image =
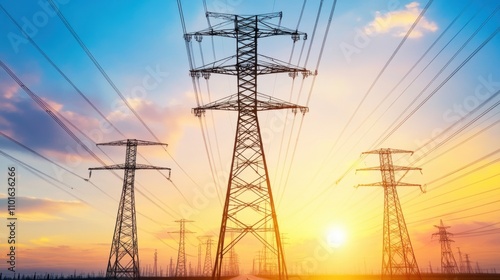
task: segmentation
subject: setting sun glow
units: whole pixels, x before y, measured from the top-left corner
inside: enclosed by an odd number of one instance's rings
[[[347,234],[344,228],[336,227],[336,228],[332,228],[328,230],[327,237],[327,241],[328,245],[334,248],[337,248],[343,246],[346,242],[347,238]]]

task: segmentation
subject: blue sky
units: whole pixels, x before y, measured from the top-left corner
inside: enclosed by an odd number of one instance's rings
[[[287,248],[289,264],[297,272],[327,273],[363,272],[364,262],[370,271],[379,271],[383,193],[381,189],[353,188],[356,184],[380,180],[379,174],[354,173],[354,169],[378,164],[376,156],[357,161],[363,151],[384,147],[416,150],[414,157],[420,156],[499,100],[497,96],[442,136],[438,134],[500,89],[500,77],[498,73],[500,37],[496,35],[380,146],[373,146],[392,124],[400,120],[427,96],[500,26],[500,13],[495,13],[444,69],[446,64],[498,6],[498,1],[434,1],[366,98],[360,103],[380,71],[427,2],[414,1],[338,1],[313,88],[312,77],[294,82],[285,74],[259,77],[259,91],[286,100],[305,105],[310,95],[310,112],[303,117],[280,111],[261,113],[260,118],[269,170],[277,202],[281,228],[290,238]],[[203,128],[210,142],[209,154],[214,165],[211,171],[199,121],[190,111],[196,104],[177,1],[57,1],[59,9],[120,91],[162,142],[168,143],[168,154],[160,148],[145,147],[139,151],[154,165],[172,167],[172,184],[156,172],[138,174],[138,187],[146,196],[138,195],[140,250],[143,264],[152,264],[153,249],[158,249],[163,264],[176,255],[176,236],[165,232],[177,230],[175,219],[188,218],[196,221],[191,229],[201,235],[218,233],[221,211],[220,195],[225,191],[237,117],[235,112],[209,112],[203,119]],[[424,171],[410,175],[404,181],[427,184],[427,194],[401,188],[401,201],[419,263],[424,268],[430,260],[434,267],[439,267],[439,245],[430,238],[441,218],[455,233],[478,230],[478,236],[457,235],[455,244],[486,269],[499,268],[498,221],[498,177],[497,148],[500,131],[497,123],[499,108],[494,108],[416,164]],[[48,265],[41,256],[62,246],[73,256],[80,255],[81,263],[65,262],[46,271],[99,271],[104,269],[111,239],[121,182],[106,172],[94,173],[91,180],[100,190],[0,136],[0,150],[60,180],[48,184],[11,159],[1,156],[1,168],[14,164],[20,168],[19,213],[23,226],[20,230],[20,258],[26,261],[22,271],[39,271]],[[153,137],[123,104],[121,100],[45,1],[5,1],[0,4],[90,101],[127,137],[154,141]],[[22,35],[6,14],[0,11],[0,58],[26,86],[92,139],[88,140],[68,123],[69,128],[108,164],[123,162],[123,148],[104,147],[99,151],[93,143],[113,141],[124,138],[114,130],[102,128],[103,119]],[[101,165],[86,153],[2,70],[0,74],[0,131],[83,177],[88,176],[87,168]],[[282,26],[296,28],[303,1],[278,1],[206,0],[208,11],[238,14],[256,14],[283,11]],[[318,8],[318,1],[307,1],[299,29],[309,35],[299,62],[302,40],[296,43],[291,62],[315,70],[333,1],[324,1],[309,58],[304,66]],[[211,75],[209,97],[204,80],[200,80],[202,101],[215,100],[236,92],[235,77]],[[181,1],[188,33],[207,28],[202,1]],[[292,50],[292,39],[286,37],[261,39],[259,52],[287,61]],[[345,246],[330,250],[324,259],[314,255],[323,247],[324,236],[333,227],[341,227],[348,233]],[[215,54],[218,59],[234,54],[234,39],[214,38]],[[387,95],[462,10],[462,14],[395,91]],[[211,38],[206,37],[201,44],[205,62],[213,61]],[[192,45],[196,66],[201,66],[200,47],[195,41]],[[195,256],[197,241],[194,235],[189,240],[188,250]],[[242,245],[241,252],[250,262],[255,253]],[[307,258],[313,258],[317,266],[305,268]],[[408,164],[408,157],[397,157],[397,164]],[[365,251],[367,259],[363,261],[353,252]],[[1,201],[5,204],[5,191],[0,183]],[[417,103],[403,111],[414,98]],[[456,33],[456,38],[444,47]],[[435,60],[424,69],[435,55]],[[54,258],[65,258],[58,253]]]

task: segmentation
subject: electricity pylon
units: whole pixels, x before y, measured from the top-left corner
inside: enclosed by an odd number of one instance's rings
[[[140,277],[138,248],[136,216],[134,186],[135,174],[135,170],[140,169],[170,170],[170,168],[153,166],[140,164],[136,164],[137,146],[164,145],[168,144],[132,139],[128,139],[105,143],[101,143],[96,145],[105,146],[126,146],[126,155],[124,164],[120,164],[93,168],[89,168],[90,172],[93,170],[103,170],[124,169],[123,188],[119,205],[115,227],[106,274],[106,279],[137,279]]]
[[[213,279],[220,279],[224,255],[248,234],[253,236],[267,248],[274,256],[277,263],[279,279],[287,279],[287,273],[279,231],[278,224],[264,152],[257,112],[265,110],[290,109],[304,113],[308,111],[307,107],[292,104],[258,92],[257,87],[257,76],[265,74],[287,73],[294,78],[300,72],[305,77],[312,73],[307,70],[257,53],[258,39],[278,35],[289,35],[295,43],[302,36],[306,37],[305,33],[285,28],[271,22],[272,19],[281,18],[282,12],[247,16],[207,12],[206,16],[224,20],[222,23],[201,31],[185,34],[184,38],[188,43],[193,37],[200,42],[204,36],[218,36],[236,39],[236,55],[190,70],[192,77],[202,77],[207,78],[213,73],[237,76],[237,93],[222,99],[193,109],[195,115],[199,117],[207,110],[225,110],[238,112],[238,117],[231,168],[223,212],[214,270],[212,275]],[[275,243],[273,244],[264,237],[264,226],[269,223],[273,224],[267,229],[274,235]],[[226,238],[226,232],[234,232],[236,236],[233,240]]]
[[[212,246],[213,241],[211,238],[211,236],[205,236],[207,237],[206,244],[206,250],[205,259],[204,263],[203,276],[211,276],[212,274],[213,269],[211,248]]]
[[[239,274],[238,260],[238,256],[235,251],[235,250],[234,246],[229,252],[229,258],[227,275],[230,276],[235,276]]]
[[[154,259],[153,274],[154,277],[157,277],[158,276],[157,261],[157,251],[155,248]]]
[[[357,186],[375,186],[384,188],[384,207],[383,230],[383,245],[382,268],[382,279],[393,279],[398,275],[402,275],[407,279],[421,279],[421,277],[409,236],[397,192],[396,186],[421,186],[419,185],[400,182],[395,180],[395,171],[399,171],[422,170],[419,168],[401,166],[393,166],[392,154],[397,153],[408,153],[412,154],[414,152],[395,149],[380,149],[362,153],[365,154],[379,154],[379,158],[380,166],[360,169],[357,171],[366,171],[381,170],[382,182],[367,184],[360,184]]]
[[[185,225],[186,222],[192,222],[194,221],[183,219],[179,219],[181,220],[174,221],[180,223],[180,230],[177,232],[169,232],[172,233],[178,233],[180,234],[179,243],[178,255],[176,269],[175,273],[175,277],[186,277],[188,276],[186,263],[185,242],[185,234],[188,233],[193,233],[195,232],[188,231],[186,230]]]
[[[472,269],[471,262],[469,258],[469,254],[465,254],[465,260],[466,258],[465,262],[466,264],[465,273],[471,274],[473,272]]]
[[[201,260],[202,248],[203,242],[201,238],[199,236],[198,238],[199,242],[198,247],[198,256],[197,271],[197,275],[202,277],[203,273],[201,266]]]
[[[458,267],[451,248],[451,242],[455,242],[449,238],[454,235],[446,230],[450,226],[444,226],[442,220],[440,220],[440,226],[434,226],[439,229],[437,233],[432,234],[432,236],[439,236],[439,240],[441,245],[441,267],[442,273],[450,274],[459,273],[459,269]]]
[[[457,247],[457,249],[459,256],[459,272],[462,273],[463,273],[465,269],[464,268],[462,256],[462,254],[459,247]]]

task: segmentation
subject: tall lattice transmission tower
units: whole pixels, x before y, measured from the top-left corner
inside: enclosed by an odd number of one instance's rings
[[[126,146],[125,164],[120,164],[93,168],[89,168],[90,172],[93,170],[105,170],[124,169],[123,188],[119,204],[113,239],[111,246],[109,259],[106,271],[106,279],[138,279],[140,275],[137,233],[134,185],[135,177],[135,170],[142,169],[170,170],[170,168],[153,166],[140,164],[136,164],[137,146],[164,145],[168,144],[132,139],[128,139],[118,141],[96,144],[103,146]]]
[[[209,77],[211,73],[237,76],[237,93],[217,101],[194,108],[194,114],[199,117],[207,110],[225,110],[238,112],[237,126],[231,168],[225,200],[213,273],[213,278],[220,279],[224,255],[230,252],[235,245],[247,235],[253,236],[268,249],[275,258],[279,279],[287,279],[287,273],[279,231],[277,216],[274,204],[258,119],[257,111],[283,109],[292,109],[295,113],[299,110],[303,113],[307,112],[308,108],[280,100],[257,91],[257,75],[280,73],[287,73],[294,78],[299,72],[306,76],[312,74],[307,70],[257,53],[258,39],[278,35],[289,35],[294,42],[306,34],[298,31],[285,28],[270,21],[282,17],[282,12],[248,16],[208,12],[206,16],[222,20],[223,22],[201,31],[185,34],[184,38],[188,43],[193,37],[200,42],[204,36],[218,36],[236,39],[236,55],[190,70],[192,77]],[[273,235],[274,244],[263,236],[266,230]],[[236,237],[232,240],[226,236],[226,232],[233,232]]]
[[[381,149],[362,153],[365,154],[378,154],[379,158],[380,166],[360,169],[357,171],[381,170],[382,182],[367,184],[361,184],[357,186],[375,186],[384,188],[384,207],[383,230],[383,244],[382,267],[382,279],[391,279],[396,278],[396,275],[402,275],[407,279],[421,279],[421,277],[409,236],[397,192],[396,186],[421,186],[419,185],[400,182],[400,180],[396,181],[395,176],[396,171],[422,170],[420,168],[397,166],[393,165],[392,154],[397,153],[413,153],[409,151],[395,149]]]
[[[451,248],[451,242],[455,242],[449,238],[454,235],[446,230],[450,226],[444,226],[443,222],[444,221],[440,220],[440,226],[434,226],[439,229],[437,233],[432,234],[432,236],[439,236],[439,241],[441,245],[441,269],[442,273],[450,274],[459,273],[459,269],[458,267]]]
[[[203,274],[203,272],[201,264],[202,254],[202,250],[203,240],[200,238],[202,237],[198,237],[199,244],[198,245],[198,252],[197,269],[197,274],[198,276],[202,276]]]
[[[186,230],[186,228],[185,224],[188,222],[192,222],[194,221],[183,219],[182,219],[174,221],[179,223],[180,225],[180,230],[177,232],[169,232],[172,233],[179,233],[179,245],[177,263],[175,271],[175,277],[186,277],[188,276],[188,272],[186,264],[185,240],[185,235],[191,233],[195,233],[188,230]]]
[[[211,237],[212,236],[207,236],[206,244],[206,248],[205,257],[204,263],[203,276],[211,276],[212,274],[213,269],[212,256],[212,247],[213,241]]]

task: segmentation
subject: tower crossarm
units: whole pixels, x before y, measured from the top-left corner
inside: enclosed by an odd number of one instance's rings
[[[256,111],[261,111],[283,109],[291,109],[295,114],[298,110],[303,114],[307,113],[310,109],[307,107],[298,105],[275,98],[271,96],[260,93],[257,93],[256,106]],[[217,110],[234,111],[238,111],[240,107],[239,108],[238,94],[234,94],[232,95],[199,107],[193,108],[192,110],[195,116],[201,116],[207,110]]]
[[[423,169],[416,167],[398,166],[393,166],[392,165],[391,170],[398,171],[404,171],[417,170],[421,171]],[[356,169],[356,171],[383,171],[390,170],[386,168],[388,167],[375,166],[377,167],[371,167]]]
[[[150,166],[152,165],[137,164],[134,166],[128,166],[125,164],[116,164],[114,165],[110,165],[106,166],[89,168],[89,170],[104,170],[123,169],[133,169],[137,170],[139,169],[143,169],[166,170],[171,170],[171,169],[166,167]]]
[[[104,143],[99,143],[96,145],[101,146],[125,146],[129,144],[129,145],[140,146],[155,145],[159,145],[168,146],[166,143],[154,142],[142,140],[132,139],[125,139],[123,140],[115,141]]]
[[[375,182],[377,183],[360,184],[356,185],[356,187],[363,187],[367,186],[378,187],[384,187],[384,183],[382,182]],[[397,186],[412,186],[421,187],[421,185],[419,184],[403,183],[405,182],[399,182],[398,181]]]
[[[190,41],[194,37],[196,41],[201,41],[203,36],[217,36],[233,38],[237,38],[238,32],[234,31],[239,31],[237,27],[239,22],[243,20],[256,19],[257,23],[258,23],[257,38],[282,35],[290,35],[294,42],[300,39],[301,35],[305,41],[307,38],[307,33],[291,29],[272,23],[267,21],[276,18],[282,18],[282,12],[254,15],[239,15],[211,12],[207,12],[205,16],[209,17],[223,19],[224,21],[222,22],[200,31],[185,33],[184,38],[186,41]]]
[[[380,148],[382,149],[374,150],[370,151],[362,152],[362,154],[374,154],[389,153],[393,154],[398,153],[409,153],[411,156],[413,153],[413,151],[399,149],[385,148]]]
[[[306,77],[314,74],[310,71],[303,67],[296,66],[278,59],[263,55],[258,55],[257,64],[247,63],[249,64],[241,63],[242,64],[233,63],[237,56],[230,56],[202,66],[189,71],[191,76],[202,76],[209,79],[211,73],[212,74],[238,75],[239,71],[245,70],[248,68],[255,69],[257,75],[284,73],[288,73],[292,77],[296,77],[299,73]]]
[[[282,12],[276,12],[257,15],[240,15],[224,13],[211,12],[207,12],[206,15],[208,17],[219,18],[229,20],[227,21],[232,21],[238,18],[238,17],[243,18],[254,17],[258,17],[259,21],[271,19],[279,17],[281,20],[282,16]]]

